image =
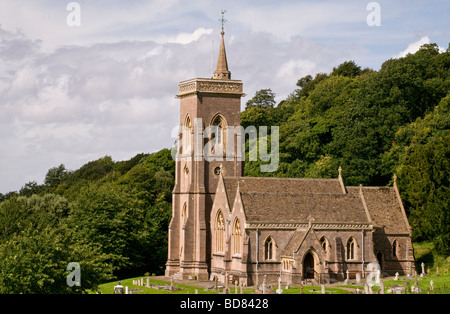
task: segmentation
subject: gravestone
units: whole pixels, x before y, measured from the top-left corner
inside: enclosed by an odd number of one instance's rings
[[[361,274],[360,273],[356,273],[356,285],[360,285],[361,283]]]
[[[276,291],[277,294],[283,294],[283,290],[281,288],[281,277],[279,277],[278,282],[278,289]]]
[[[425,264],[423,262],[421,263],[422,273],[421,271],[420,277],[422,277],[426,276],[425,269],[424,270]]]
[[[326,293],[325,286],[326,285],[321,285],[321,293],[324,294]]]
[[[264,278],[262,290],[263,294],[266,294],[267,293],[266,289],[267,291],[267,275],[265,275]]]
[[[364,285],[364,293],[367,294],[372,294],[372,290],[366,282]]]
[[[399,280],[399,273],[397,272],[396,271],[394,280],[397,281]]]
[[[345,284],[349,284],[349,271],[347,268],[346,273],[346,278],[344,282]]]

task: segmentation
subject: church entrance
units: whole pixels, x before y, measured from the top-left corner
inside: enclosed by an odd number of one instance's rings
[[[308,252],[305,256],[303,262],[303,279],[314,279],[314,257],[311,252]]]

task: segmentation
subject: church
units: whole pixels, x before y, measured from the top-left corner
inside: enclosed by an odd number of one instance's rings
[[[336,179],[316,179],[249,177],[243,177],[244,161],[235,154],[222,159],[207,158],[199,153],[208,141],[201,133],[210,126],[222,127],[240,127],[241,98],[245,96],[242,81],[232,79],[227,60],[223,28],[217,66],[212,78],[194,78],[180,83],[177,97],[180,101],[180,125],[184,131],[179,136],[176,163],[175,187],[173,191],[172,218],[169,226],[168,255],[165,276],[183,280],[193,275],[199,280],[238,281],[249,286],[260,284],[265,276],[269,282],[298,283],[307,280],[324,283],[356,277],[357,272],[364,278],[369,271],[368,266],[377,262],[383,274],[414,274],[414,254],[411,238],[411,231],[397,186],[395,175],[393,187],[346,187],[341,168]],[[214,139],[216,143],[239,146],[242,140],[237,133],[227,139],[224,133]],[[224,151],[212,149],[207,153],[225,155]]]

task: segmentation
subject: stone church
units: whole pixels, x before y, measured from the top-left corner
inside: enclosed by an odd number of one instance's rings
[[[224,41],[223,29],[216,71],[212,78],[197,78],[181,82],[179,86],[180,112],[180,124],[186,132],[180,135],[176,163],[176,175],[173,193],[172,217],[169,227],[168,257],[165,276],[184,279],[194,275],[199,280],[237,280],[248,285],[260,284],[265,275],[270,282],[277,282],[280,275],[282,282],[298,283],[308,279],[323,283],[355,277],[356,273],[367,274],[369,263],[378,263],[382,272],[392,275],[396,273],[407,274],[414,272],[414,257],[410,228],[395,181],[393,187],[347,187],[340,168],[338,177],[334,179],[256,178],[243,176],[244,162],[235,155],[219,160],[209,160],[200,154],[208,139],[195,133],[202,132],[207,126],[240,126],[241,99],[244,95],[242,80],[232,80],[228,66]],[[225,135],[216,142],[239,144],[241,140],[238,135],[228,140]]]

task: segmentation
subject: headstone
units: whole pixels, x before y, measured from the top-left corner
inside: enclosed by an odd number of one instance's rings
[[[120,281],[119,280],[119,284],[114,287],[114,294],[124,294],[124,287],[122,286]]]
[[[384,283],[382,282],[380,282],[380,287],[379,285],[380,290],[380,294],[384,294]]]
[[[349,271],[347,268],[346,273],[346,278],[344,282],[345,284],[349,284]]]
[[[240,294],[243,294],[243,285],[242,280],[239,284],[240,288]]]
[[[434,289],[434,283],[432,279],[430,282],[430,291],[433,291]]]
[[[299,289],[299,294],[303,294],[303,286],[302,282],[300,282]]]
[[[148,276],[146,279],[146,287],[150,288],[150,280]]]
[[[235,281],[235,294],[238,294],[238,283],[239,282]]]
[[[361,283],[361,274],[360,273],[356,273],[356,285],[360,285]]]
[[[281,288],[281,277],[279,277],[278,282],[278,289],[276,291],[277,294],[283,294],[283,290]]]
[[[439,268],[437,265],[436,270],[436,276],[440,276],[439,273]]]
[[[364,293],[367,294],[371,294],[371,289],[367,283],[365,283],[364,286]]]
[[[263,294],[266,294],[267,293],[266,288],[267,290],[267,275],[265,275],[264,278],[262,290]]]
[[[325,285],[321,285],[321,293],[324,294],[326,293],[325,289]]]
[[[424,277],[426,275],[425,272],[425,268],[424,270],[425,265],[422,261],[421,265],[422,271],[420,275],[420,277]]]
[[[381,271],[379,268],[376,272],[376,277],[375,282],[378,286],[380,283]]]
[[[199,294],[198,289],[195,289],[195,294]]]
[[[394,280],[397,281],[399,280],[398,276],[399,278],[399,273],[397,272],[396,271]]]

